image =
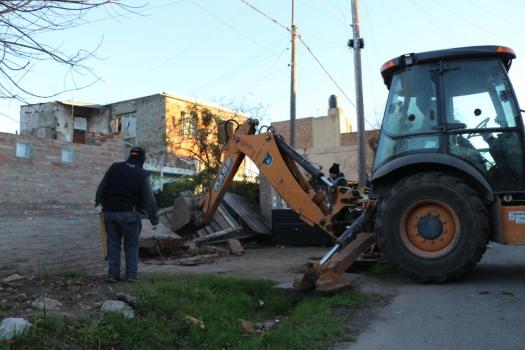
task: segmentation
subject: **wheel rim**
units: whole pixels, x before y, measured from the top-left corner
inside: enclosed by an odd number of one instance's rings
[[[418,256],[428,258],[436,258],[445,255],[453,249],[460,236],[460,224],[457,216],[453,210],[443,202],[436,200],[424,200],[411,204],[407,209],[402,217],[400,230],[403,243],[409,251]]]

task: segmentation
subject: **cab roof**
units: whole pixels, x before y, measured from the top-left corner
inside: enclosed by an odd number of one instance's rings
[[[389,87],[394,73],[397,70],[410,65],[427,63],[457,59],[487,57],[496,57],[501,59],[507,70],[510,69],[511,61],[516,58],[515,52],[510,48],[502,46],[486,45],[488,46],[476,46],[456,48],[431,51],[419,53],[411,53],[402,55],[398,57],[394,58],[382,65],[381,72],[385,84]]]

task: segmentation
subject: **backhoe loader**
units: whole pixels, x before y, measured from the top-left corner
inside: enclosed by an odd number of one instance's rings
[[[332,291],[348,285],[344,272],[363,251],[375,242],[390,263],[402,272],[421,282],[442,282],[459,278],[474,267],[481,258],[489,241],[505,244],[525,244],[524,128],[517,100],[507,74],[515,55],[512,49],[501,46],[476,46],[402,55],[387,62],[380,69],[389,93],[368,188],[359,188],[355,182],[349,182],[347,187],[334,186],[319,170],[286,144],[282,136],[269,126],[264,133],[255,119],[249,119],[234,129],[233,121],[226,123],[227,139],[223,148],[223,161],[212,188],[198,201],[180,197],[176,200],[178,228],[188,224],[202,225],[209,221],[245,156],[250,158],[289,206],[308,224],[318,226],[334,239],[335,245],[321,260],[308,263],[303,276],[295,281],[297,287]]]

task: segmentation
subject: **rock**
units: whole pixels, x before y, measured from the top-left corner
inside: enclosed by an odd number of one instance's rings
[[[235,239],[228,239],[227,242],[228,247],[233,255],[240,255],[244,254],[244,249],[242,245],[239,240]]]
[[[185,241],[182,245],[183,249],[188,253],[191,254],[198,254],[198,252],[197,247],[195,243],[191,241]]]
[[[262,331],[266,332],[273,328],[274,327],[279,323],[279,320],[277,319],[273,320],[267,320],[256,324],[257,328],[261,330]]]
[[[244,332],[249,333],[255,333],[256,331],[254,324],[250,321],[242,319],[240,319],[241,326]]]
[[[122,314],[124,317],[129,318],[134,318],[134,310],[127,304],[121,301],[117,300],[107,300],[102,303],[101,310],[106,313],[107,312],[112,312]]]
[[[28,299],[27,294],[25,293],[21,293],[17,295],[16,298],[17,301],[22,302]]]
[[[132,306],[135,306],[136,304],[137,298],[128,294],[124,293],[117,293],[116,296],[117,299],[126,303]]]
[[[4,283],[7,283],[21,280],[24,278],[21,275],[17,274],[13,274],[9,276],[2,279],[3,284]]]
[[[0,324],[0,341],[8,341],[25,332],[32,325],[28,321],[22,318],[5,318]]]
[[[198,327],[201,331],[205,331],[206,329],[206,327],[203,321],[196,318],[192,316],[187,315],[183,318],[187,321],[193,325]]]
[[[40,310],[44,310],[44,308],[51,311],[60,309],[62,307],[62,303],[59,301],[51,298],[45,297],[38,297],[32,304],[33,307]]]

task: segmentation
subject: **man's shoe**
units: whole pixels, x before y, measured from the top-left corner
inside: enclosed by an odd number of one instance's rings
[[[112,277],[108,277],[106,280],[107,283],[114,283],[119,281],[120,279]]]
[[[139,281],[138,278],[127,278],[126,281],[130,283],[135,283]]]

